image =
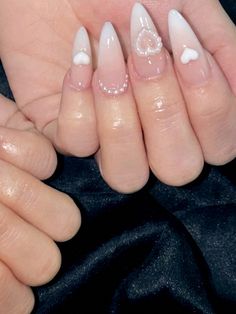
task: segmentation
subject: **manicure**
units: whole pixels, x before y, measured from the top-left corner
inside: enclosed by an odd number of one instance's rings
[[[128,86],[128,76],[125,62],[121,46],[117,35],[111,23],[106,21],[102,30],[100,40],[99,46],[98,65],[98,79],[100,89],[106,94],[111,95],[118,95],[123,93],[127,90]]]
[[[92,74],[92,58],[90,42],[88,34],[85,28],[81,27],[77,33],[75,37],[72,56],[72,62],[70,74],[70,82],[75,89],[82,90],[86,89],[91,86]]]
[[[144,7],[144,6],[139,3],[136,3],[133,8],[131,18],[131,32],[132,54],[133,63],[136,71],[139,76],[145,79],[150,79],[154,78],[158,76],[164,71],[166,64],[166,56],[165,51],[163,48],[162,40],[158,33],[154,24],[150,16]]]
[[[206,54],[200,42],[191,27],[181,14],[176,10],[171,10],[169,13],[168,24],[169,22],[169,33],[174,57],[176,66],[179,73],[184,82],[190,85],[201,85],[208,81],[210,74],[210,65],[207,58]]]

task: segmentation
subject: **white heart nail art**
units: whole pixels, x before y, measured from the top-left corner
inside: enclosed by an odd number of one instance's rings
[[[155,55],[160,53],[163,46],[161,37],[155,32],[149,29],[143,28],[141,32],[139,34],[137,38],[136,45],[136,51],[139,56],[148,56]]]
[[[183,54],[181,56],[181,61],[183,64],[187,64],[191,61],[194,61],[198,59],[199,58],[199,54],[196,50],[189,48],[186,47],[184,50]]]
[[[86,53],[82,51],[81,51],[75,55],[73,59],[73,63],[76,65],[89,65],[91,61],[91,60],[90,56]]]

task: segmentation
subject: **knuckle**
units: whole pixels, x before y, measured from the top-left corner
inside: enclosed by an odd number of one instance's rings
[[[130,123],[132,122],[127,123],[123,121],[115,121],[112,125],[104,127],[103,130],[103,139],[111,141],[114,143],[118,143],[122,142],[123,143],[127,143],[135,137],[139,131],[138,125],[135,123]]]
[[[155,100],[151,102],[151,106],[147,107],[149,109],[146,109],[151,115],[155,117],[155,119],[160,120],[168,120],[173,119],[180,114],[181,110],[184,106],[184,103],[181,101],[178,102],[176,101],[164,99],[163,97],[158,97],[160,98],[156,98]]]
[[[20,238],[21,234],[20,230],[17,227],[14,220],[12,220],[12,218],[10,214],[6,209],[1,206],[0,211],[0,241],[2,249],[4,248],[5,250],[10,248],[12,244]]]
[[[222,121],[228,116],[229,112],[230,106],[226,105],[224,100],[219,100],[215,102],[214,102],[207,100],[207,104],[206,101],[199,101],[198,106],[196,106],[191,110],[194,110],[194,114],[197,118],[197,116],[201,119],[209,121],[209,120],[218,121]]]
[[[26,166],[31,168],[34,174],[38,176],[41,179],[45,179],[49,177],[55,170],[57,162],[56,154],[54,149],[49,141],[37,134],[33,132],[27,132],[28,143],[27,148],[25,151],[25,155],[23,161],[26,165]]]
[[[178,161],[173,159],[168,165],[164,163],[160,168],[160,164],[150,159],[150,167],[157,178],[164,183],[171,186],[182,186],[187,184],[195,180],[200,174],[203,168],[204,162],[203,157],[197,154],[192,154],[194,155],[189,155],[182,159]],[[178,167],[175,165],[178,164]]]
[[[210,150],[208,149],[204,151],[204,155],[205,159],[206,162],[212,165],[219,166],[224,165],[233,160],[236,156],[236,150],[235,143],[233,143],[228,144],[223,144],[220,149],[216,148],[214,148]]]
[[[33,181],[29,181],[25,179],[22,180],[19,180],[16,184],[15,194],[14,198],[17,203],[18,203],[20,207],[24,209],[24,211],[31,211],[35,208],[38,201],[38,196],[39,198],[37,186],[35,186]]]

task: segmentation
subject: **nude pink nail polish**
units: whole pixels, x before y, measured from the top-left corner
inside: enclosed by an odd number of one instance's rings
[[[128,76],[125,62],[123,54],[119,40],[117,35],[111,23],[110,22],[106,22],[103,27],[100,38],[99,48],[98,63],[98,79],[100,89],[106,94],[111,95],[118,95],[123,93],[127,90],[128,86]]]
[[[133,8],[131,16],[131,32],[132,54],[133,63],[136,71],[139,76],[145,79],[151,79],[156,77],[161,74],[164,70],[166,65],[166,55],[164,51],[163,46],[162,40],[158,33],[156,28],[150,16],[142,4],[136,3]]]
[[[192,85],[200,85],[206,82],[210,75],[210,65],[207,58],[206,54],[200,42],[191,27],[181,14],[176,10],[170,10],[168,20],[169,28],[169,32],[173,54],[176,66],[181,77],[185,83]]]
[[[92,75],[92,58],[90,42],[88,34],[85,28],[81,27],[77,33],[75,37],[73,50],[72,57],[72,62],[70,74],[70,82],[76,89],[81,90],[87,89],[91,85]]]

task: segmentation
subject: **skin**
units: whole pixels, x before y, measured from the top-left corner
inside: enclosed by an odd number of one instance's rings
[[[62,94],[62,82],[71,62],[71,49],[74,36],[77,30],[82,24],[88,29],[91,36],[95,68],[97,61],[97,52],[98,40],[103,23],[108,19],[112,22],[118,32],[126,57],[130,56],[129,22],[130,14],[134,1],[109,1],[109,7],[106,0],[99,1],[95,0],[85,2],[81,0],[59,1],[28,1],[4,0],[1,5],[0,34],[0,43],[2,59],[10,84],[19,107],[25,115],[35,123],[36,127],[50,139],[59,151],[74,155],[80,155],[76,149],[78,142],[77,137],[72,135],[81,133],[75,111],[71,111],[69,117],[63,114],[66,110],[60,111],[60,102]],[[170,9],[175,8],[182,12],[187,17],[204,47],[215,59],[227,80],[221,79],[221,84],[217,85],[217,90],[225,89],[226,94],[218,104],[230,104],[229,106],[219,105],[216,112],[214,105],[215,101],[211,101],[212,106],[207,106],[207,120],[203,105],[199,110],[194,110],[194,103],[208,104],[214,89],[209,93],[209,86],[203,90],[207,97],[199,97],[199,91],[193,90],[189,94],[185,85],[179,80],[185,99],[178,99],[180,106],[185,106],[185,121],[187,113],[195,134],[192,143],[198,141],[192,148],[176,145],[176,150],[168,152],[168,147],[161,145],[158,150],[177,157],[170,160],[164,156],[154,155],[149,148],[148,162],[144,165],[133,170],[132,174],[126,175],[130,163],[122,159],[119,166],[122,171],[117,179],[116,171],[112,170],[110,166],[106,167],[107,153],[103,153],[104,148],[96,155],[103,177],[116,190],[127,193],[136,191],[144,185],[148,177],[145,170],[148,164],[159,179],[168,184],[177,186],[185,184],[195,179],[201,173],[204,158],[209,163],[218,165],[223,164],[233,159],[236,151],[234,138],[236,130],[233,124],[236,115],[235,110],[228,110],[235,104],[236,84],[236,70],[232,65],[235,57],[236,47],[235,27],[226,15],[217,0],[200,1],[180,0],[160,1],[142,1],[150,13],[157,26],[166,48],[170,51],[170,46],[167,25],[167,16]],[[88,155],[97,150],[97,142],[95,134],[90,143],[82,142],[85,148],[81,155]],[[151,147],[155,145],[154,140],[150,139],[149,132],[145,133],[145,144]],[[214,133],[211,129],[201,134],[207,125],[213,125]],[[176,89],[173,93],[175,99],[180,92]],[[136,150],[134,157],[140,155],[142,151]],[[137,178],[133,178],[138,168],[143,170],[137,173]],[[140,121],[142,128],[145,129],[145,121]],[[134,132],[130,138],[141,136]],[[202,7],[207,18],[202,18]],[[166,138],[170,140],[172,136],[170,131]],[[181,165],[176,171],[174,164]],[[133,87],[135,91],[135,81],[132,77]],[[73,120],[73,129],[68,127]],[[179,155],[184,150],[184,159]],[[170,120],[172,124],[182,123]],[[11,12],[10,17],[3,12]],[[95,115],[93,115],[93,125],[95,124]],[[152,125],[151,117],[147,121]],[[220,131],[220,140],[216,137]],[[182,143],[180,134],[178,143]],[[91,12],[96,12],[92,19]],[[193,138],[189,133],[186,138]],[[105,141],[100,137],[100,144]],[[98,130],[99,136],[104,132]],[[166,122],[169,119],[167,110]],[[17,36],[20,32],[25,36]],[[132,153],[132,149],[125,154]],[[89,103],[90,108],[94,105]],[[169,103],[164,106],[168,107]]]
[[[27,117],[32,120],[38,130],[47,135],[58,149],[64,152],[73,154],[73,144],[57,136],[58,121],[64,121],[59,115],[63,80],[67,70],[70,66],[71,50],[74,34],[82,23],[90,32],[94,53],[94,63],[96,67],[96,54],[100,30],[104,21],[109,20],[113,23],[119,34],[127,58],[130,52],[129,27],[129,15],[134,1],[128,0],[117,1],[111,0],[108,7],[106,0],[75,1],[47,0],[38,1],[22,0],[2,0],[0,14],[0,55],[18,106]],[[236,68],[231,66],[235,62],[236,44],[235,28],[223,11],[216,0],[161,0],[155,1],[142,1],[152,16],[163,38],[166,48],[170,51],[166,19],[169,10],[174,7],[187,16],[204,46],[214,57],[228,81],[227,88],[231,88],[232,102],[235,102],[236,86]],[[33,278],[24,278],[24,269],[17,268],[15,272],[0,262],[0,287],[4,286],[4,289],[0,289],[0,299],[5,313],[15,313],[16,307],[18,313],[29,313],[33,305],[33,296],[26,284],[39,284],[35,270],[32,274]],[[35,132],[24,131],[33,127],[20,113],[14,114],[13,119],[8,118],[14,113],[15,107],[9,106],[9,102],[1,98],[1,103],[7,104],[0,116],[2,127],[8,119],[7,126],[23,130],[19,132],[9,131],[9,137],[14,138],[19,136],[19,141],[26,142],[26,138],[31,137],[32,143],[41,142],[40,148],[29,146],[32,157],[36,158],[39,152],[44,151],[49,148],[49,155],[53,154],[48,142],[44,140]],[[2,164],[10,169],[15,176],[18,167],[37,177],[44,178],[48,176],[53,172],[55,165],[55,159],[51,156],[51,164],[42,176],[42,169],[34,168],[35,162],[24,163],[25,157],[29,155],[27,150],[17,155],[7,153],[1,149],[0,159],[12,165]],[[226,143],[226,148],[220,163],[228,161],[234,154],[231,137],[229,142],[222,131],[222,138]],[[223,121],[225,116],[224,107],[216,116],[214,111],[208,111],[209,123],[217,116],[217,121]],[[200,113],[192,112],[191,118],[200,129],[202,120],[198,118]],[[67,230],[65,238],[69,238],[75,231]],[[211,144],[212,138],[205,133],[207,143]],[[58,255],[54,267],[54,273],[58,270]],[[66,125],[62,125],[61,133],[65,134]],[[1,127],[1,132],[8,134],[8,131]],[[230,156],[228,151],[227,146],[232,147]],[[53,274],[46,274],[47,281]],[[96,13],[91,20],[91,11]],[[207,18],[203,18],[202,7]],[[53,235],[57,238],[64,235],[58,234]],[[43,234],[50,233],[45,228]],[[24,177],[22,171],[18,177]],[[23,285],[20,280],[25,281]],[[121,190],[120,186],[115,187]],[[190,99],[194,99],[193,94]],[[37,152],[34,156],[33,151]],[[16,169],[11,166],[15,165]]]
[[[15,104],[0,95],[0,185],[0,308],[3,313],[18,313],[23,314],[30,313],[34,305],[34,296],[29,286],[35,286],[45,284],[55,276],[61,266],[61,256],[59,250],[54,241],[66,241],[73,237],[80,227],[80,214],[78,208],[68,196],[45,185],[38,179],[45,179],[51,176],[55,169],[57,161],[55,152],[50,142],[36,130],[31,122],[27,120],[17,108]],[[51,220],[55,222],[52,227]]]

